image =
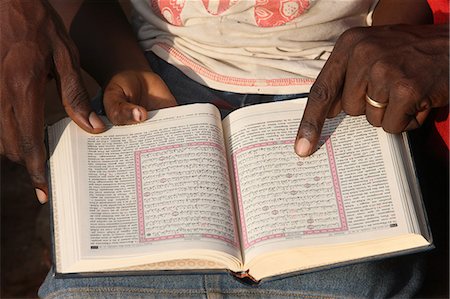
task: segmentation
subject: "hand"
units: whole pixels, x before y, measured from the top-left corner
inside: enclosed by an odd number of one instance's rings
[[[0,2],[0,44],[1,54],[0,76],[1,96],[0,123],[1,129],[0,142],[0,154],[4,155],[13,161],[23,163],[26,167],[39,200],[42,204],[47,201],[48,188],[45,169],[46,154],[44,143],[44,103],[45,90],[50,74],[55,77],[66,112],[80,127],[89,132],[96,133],[103,131],[105,127],[96,114],[91,111],[87,93],[81,82],[77,53],[65,30],[61,21],[50,5],[45,0],[23,1],[11,1]]]
[[[132,70],[121,72],[113,76],[105,88],[103,100],[106,113],[110,121],[114,124],[119,125],[132,124],[141,122],[147,119],[147,111],[171,107],[177,104],[175,99],[162,79],[156,74],[148,70]]]
[[[431,108],[448,106],[449,82],[449,40],[448,25],[424,25],[418,26],[399,25],[349,29],[338,40],[332,53],[311,89],[306,108],[299,129],[295,146],[296,153],[300,156],[308,156],[315,151],[321,132],[326,117],[334,117],[342,110],[352,116],[365,114],[367,119],[373,126],[382,127],[386,132],[395,133],[415,129],[422,125]],[[376,107],[367,100],[366,95],[382,105]]]

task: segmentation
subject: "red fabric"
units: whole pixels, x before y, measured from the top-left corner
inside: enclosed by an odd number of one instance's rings
[[[448,23],[449,21],[449,0],[428,0],[428,3],[433,13],[434,21],[435,24],[439,24]]]
[[[449,122],[450,116],[449,106],[437,109],[434,114],[430,115],[434,121],[434,127],[429,137],[429,145],[431,145],[437,158],[443,161],[449,162]],[[434,21],[435,24],[440,24],[449,23],[449,8],[450,0],[428,0],[429,5],[433,13]]]

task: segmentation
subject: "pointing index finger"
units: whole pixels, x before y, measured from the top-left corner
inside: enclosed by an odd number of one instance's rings
[[[338,40],[332,53],[322,69],[311,89],[303,116],[299,128],[295,144],[295,150],[298,155],[303,157],[311,155],[315,151],[322,129],[324,123],[332,104],[340,99],[345,79],[347,66],[349,49],[357,39],[357,35],[354,30],[347,30]]]

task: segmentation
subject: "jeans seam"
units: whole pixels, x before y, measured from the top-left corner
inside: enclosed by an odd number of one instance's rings
[[[303,298],[318,298],[325,299],[344,298],[344,297],[333,295],[326,295],[312,294],[308,292],[283,291],[273,290],[231,290],[212,289],[207,291],[217,293],[223,294],[240,295],[274,295],[279,296],[296,297],[300,296]]]
[[[203,289],[204,293],[208,299],[208,292],[207,287],[208,289],[207,282],[207,275],[203,275],[203,280],[202,278],[203,285]]]
[[[322,295],[307,293],[303,293],[288,291],[266,290],[224,290],[216,289],[206,290],[205,284],[203,290],[182,289],[174,291],[174,290],[141,288],[137,291],[135,288],[119,287],[103,287],[99,288],[93,287],[60,290],[45,297],[49,299],[58,298],[59,295],[73,293],[79,295],[83,293],[87,294],[91,293],[106,292],[117,292],[133,294],[143,293],[150,294],[183,295],[195,295],[213,293],[236,295],[273,295],[277,296],[316,299],[322,299],[341,298],[338,296]],[[205,275],[203,279],[206,279]]]
[[[141,288],[140,287],[138,291],[136,288],[118,287],[88,287],[84,288],[72,288],[57,291],[49,296],[43,297],[49,299],[58,298],[59,295],[64,294],[72,293],[77,294],[86,293],[84,294],[103,292],[118,292],[127,293],[134,294],[132,293],[140,294],[145,293],[150,294],[187,295],[191,295],[202,294],[201,290],[184,289],[176,290],[177,291],[171,290],[159,289]]]

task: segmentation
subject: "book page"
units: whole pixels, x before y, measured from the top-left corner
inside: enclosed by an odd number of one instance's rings
[[[240,217],[242,245],[245,251],[245,262],[259,254],[282,248],[328,244],[338,242],[352,242],[384,236],[388,237],[406,233],[411,229],[406,220],[393,169],[389,156],[383,152],[382,148],[387,147],[385,133],[367,123],[365,117],[346,117],[342,114],[335,118],[327,121],[323,129],[320,149],[310,157],[301,158],[296,155],[293,146],[306,100],[296,100],[260,105],[241,109],[229,115],[223,123],[230,162],[235,184],[235,195]]]
[[[80,208],[79,218],[81,242],[80,247],[81,257],[94,258],[137,256],[149,253],[169,256],[171,251],[183,249],[188,254],[195,249],[221,251],[239,260],[240,255],[222,131],[219,112],[213,105],[199,104],[150,112],[149,120],[143,124],[127,126],[114,126],[106,132],[98,135],[92,135],[75,128],[79,166],[76,184],[80,187],[78,197]],[[181,255],[178,259],[187,258]]]

